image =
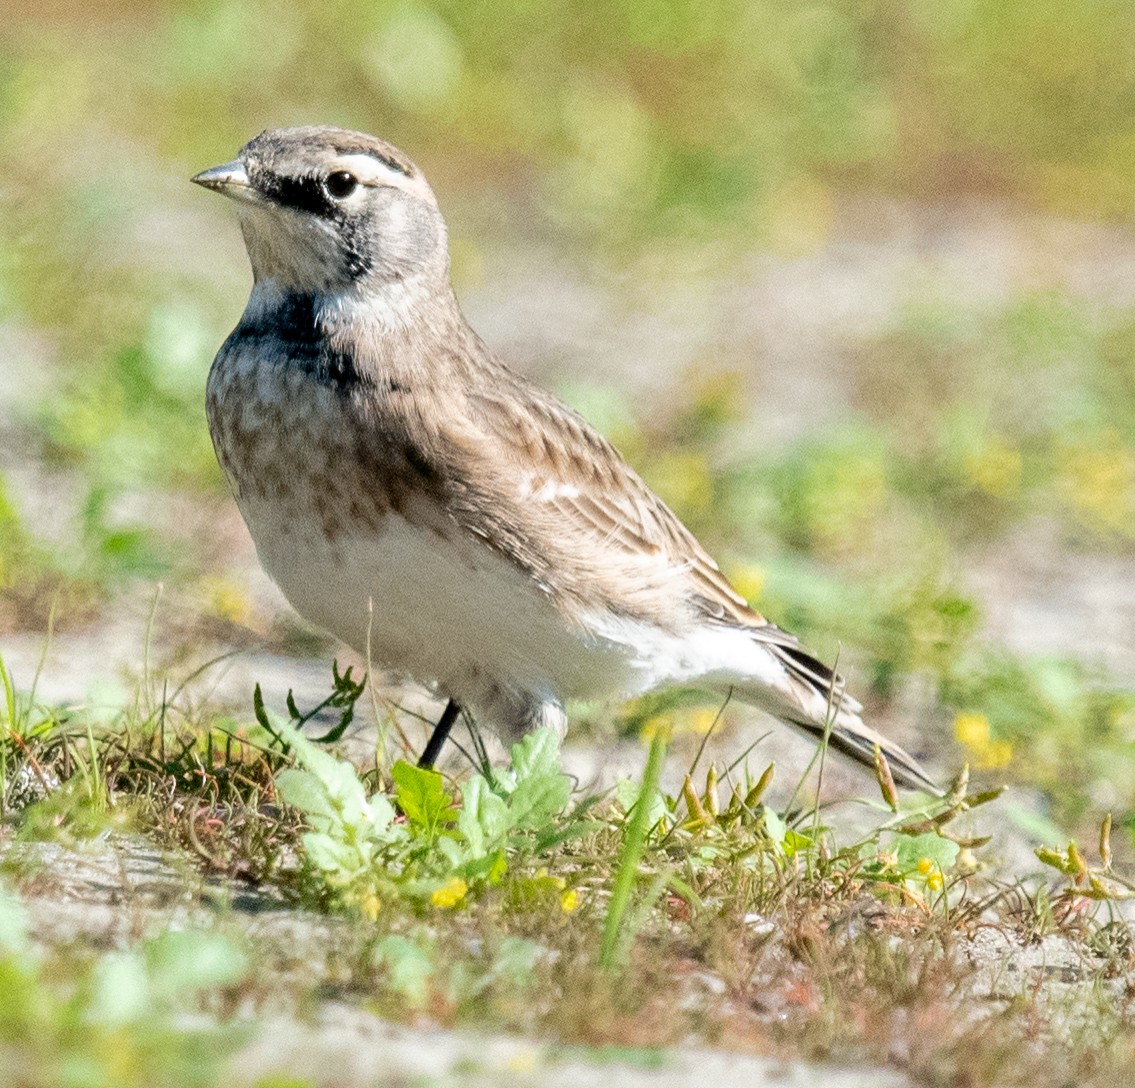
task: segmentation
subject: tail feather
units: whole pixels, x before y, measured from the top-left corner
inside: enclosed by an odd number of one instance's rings
[[[783,681],[773,684],[736,685],[733,690],[736,697],[759,706],[784,721],[819,739],[828,736],[831,747],[869,767],[873,767],[875,745],[887,758],[895,783],[941,796],[942,791],[913,756],[863,722],[861,704],[845,692],[843,678],[808,653],[791,635],[773,627],[777,638],[757,637],[756,641],[776,658],[783,669]]]
[[[840,712],[834,715],[829,733],[824,721],[819,722],[802,716],[777,715],[790,724],[821,740],[827,731],[830,746],[865,766],[873,767],[875,745],[879,747],[888,762],[895,782],[908,788],[922,790],[939,797],[944,793],[941,789],[920,765],[918,761],[901,747],[865,724],[859,715]]]

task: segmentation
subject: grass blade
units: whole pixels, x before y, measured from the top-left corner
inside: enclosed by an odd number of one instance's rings
[[[620,931],[630,900],[646,838],[648,817],[659,782],[667,745],[667,730],[659,729],[654,735],[643,775],[640,792],[624,836],[622,851],[611,900],[605,922],[599,961],[601,968],[611,969],[617,966],[620,959]]]

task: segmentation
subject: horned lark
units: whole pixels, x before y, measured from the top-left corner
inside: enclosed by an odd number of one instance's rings
[[[449,722],[460,705],[508,739],[540,725],[566,729],[565,702],[574,698],[627,697],[674,684],[728,692],[819,738],[829,727],[832,746],[869,765],[879,744],[902,785],[935,788],[913,757],[866,726],[839,678],[786,632],[752,610],[689,531],[602,436],[576,413],[502,364],[467,324],[450,285],[447,232],[434,195],[418,168],[396,147],[371,136],[325,126],[266,131],[247,144],[232,162],[201,172],[193,181],[235,199],[255,282],[244,314],[216,357],[207,382],[207,412],[215,449],[266,570],[300,614],[384,666],[435,686],[449,701]]]

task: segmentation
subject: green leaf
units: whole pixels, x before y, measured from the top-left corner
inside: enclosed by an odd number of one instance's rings
[[[504,850],[498,850],[466,861],[456,869],[456,874],[472,882],[481,880],[485,880],[490,885],[498,884],[508,869],[507,858]]]
[[[329,874],[338,874],[341,882],[346,882],[360,871],[366,860],[357,846],[350,846],[326,833],[318,832],[309,832],[303,836],[303,844],[308,861],[317,868]]]
[[[625,813],[630,813],[637,805],[642,784],[630,778],[620,778],[615,784],[615,795]],[[665,798],[656,790],[652,795],[649,810],[646,814],[647,828],[653,827],[666,816]]]
[[[494,794],[484,778],[478,775],[464,785],[462,795],[463,803],[457,821],[458,830],[468,843],[470,856],[474,858],[483,856],[501,844],[511,827],[510,813],[506,802]]]
[[[614,795],[624,812],[629,812],[636,803],[641,787],[639,782],[629,777],[621,777],[616,780],[614,788]]]
[[[334,814],[327,791],[322,782],[313,774],[307,771],[291,768],[278,773],[275,780],[278,794],[284,802],[298,809],[307,816],[323,820],[331,819]]]
[[[393,826],[396,815],[394,807],[386,796],[382,794],[374,794],[369,800],[371,832],[374,837],[379,837],[384,840],[390,842],[400,841],[407,836],[402,826]]]
[[[782,818],[770,808],[764,806],[763,813],[764,828],[780,854],[785,851],[785,840],[787,833],[787,826]]]
[[[310,741],[292,725],[281,723],[278,733],[291,747],[299,763],[321,783],[326,793],[327,802],[334,817],[353,828],[371,816],[364,789],[355,769],[349,762],[339,760]],[[313,794],[306,790],[302,796],[311,801]],[[321,815],[320,809],[305,810],[314,815]]]
[[[932,832],[915,836],[899,836],[896,844],[897,866],[902,873],[909,873],[917,870],[919,862],[927,858],[940,873],[947,873],[954,864],[960,849],[957,843]]]
[[[812,839],[790,828],[781,839],[783,845],[785,856],[791,858],[801,852],[806,852],[814,844]]]
[[[451,822],[455,813],[452,797],[446,789],[441,775],[431,769],[421,768],[400,759],[392,769],[396,801],[412,826],[422,832],[431,845],[437,838],[440,827]]]
[[[570,800],[571,784],[569,778],[558,772],[543,773],[520,779],[509,801],[513,827],[525,829],[539,829],[544,827],[555,817],[562,813]]]
[[[435,846],[443,861],[453,870],[465,866],[473,852],[464,835],[456,838],[449,835],[443,835],[438,838]],[[476,856],[481,857],[484,842],[479,840]],[[463,871],[461,875],[467,875]]]
[[[526,778],[561,773],[558,736],[552,729],[544,727],[529,733],[519,742],[511,747],[511,766],[519,782]]]

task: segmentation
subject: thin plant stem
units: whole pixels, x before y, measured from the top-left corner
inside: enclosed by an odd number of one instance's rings
[[[688,773],[692,777],[704,752],[705,748],[721,719],[732,698],[734,688],[730,685],[724,700],[720,706],[709,728],[704,735]]]

